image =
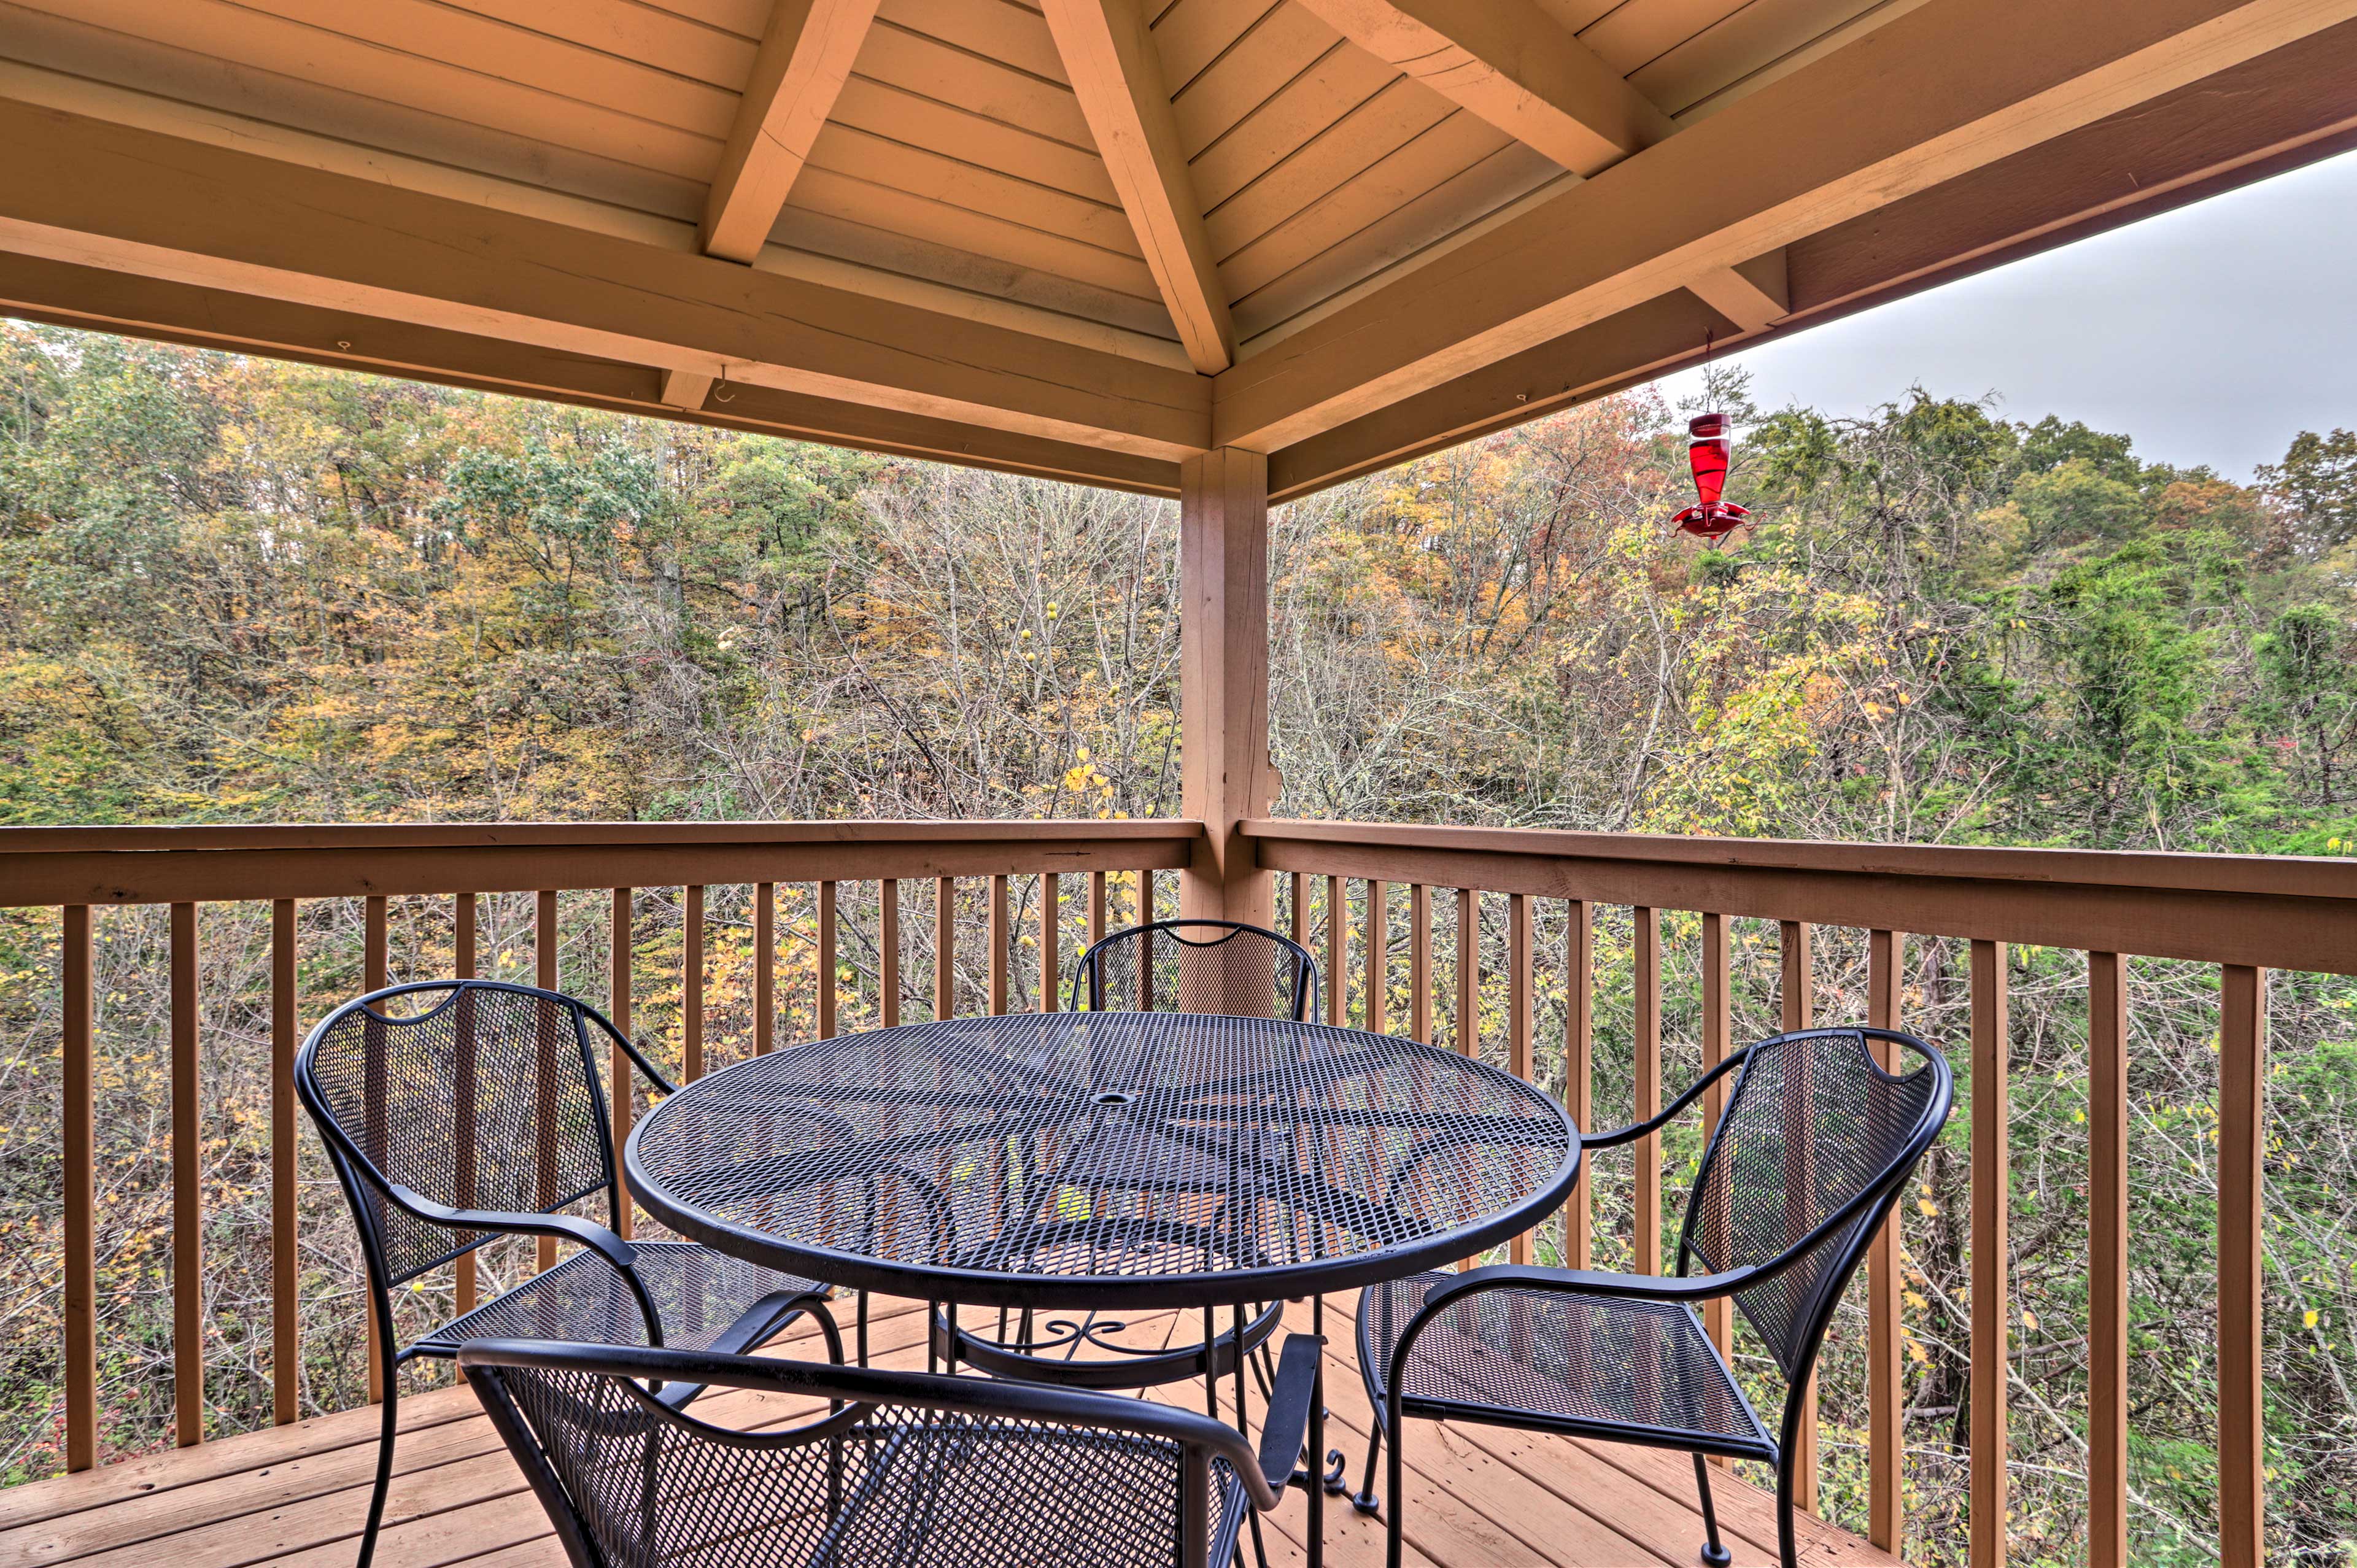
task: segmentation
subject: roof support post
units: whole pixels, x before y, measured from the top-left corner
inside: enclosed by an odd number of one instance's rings
[[[1180,464],[1181,759],[1183,811],[1208,829],[1180,880],[1180,910],[1184,918],[1224,918],[1273,926],[1274,880],[1257,866],[1255,847],[1237,832],[1240,822],[1269,813],[1279,784],[1268,757],[1267,458],[1260,453],[1217,447]]]

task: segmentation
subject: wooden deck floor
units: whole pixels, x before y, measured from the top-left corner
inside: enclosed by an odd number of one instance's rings
[[[379,1414],[361,1409],[0,1492],[0,1564],[173,1564],[179,1568],[350,1564],[373,1465]],[[1693,1568],[1703,1535],[1685,1456],[1478,1427],[1416,1423],[1410,1447],[1408,1530],[1417,1568]],[[484,1568],[554,1568],[565,1561],[541,1511],[466,1389],[455,1387],[404,1400],[397,1471],[376,1563],[391,1568],[466,1563]],[[1338,1298],[1328,1310],[1329,1441],[1362,1461],[1370,1412],[1353,1362],[1349,1304]],[[1776,1562],[1772,1498],[1731,1477],[1717,1493],[1738,1568],[1768,1568]],[[1330,1499],[1327,1512],[1328,1559],[1339,1568],[1380,1568],[1383,1526]],[[912,1303],[877,1303],[871,1352],[884,1365],[922,1365],[921,1313]],[[1837,1529],[1808,1520],[1803,1554],[1816,1568],[1876,1568],[1897,1561]],[[1272,1561],[1299,1563],[1306,1502],[1297,1492],[1268,1523]],[[719,1394],[706,1409],[745,1426],[792,1419],[791,1409],[723,1411],[722,1401],[755,1401],[755,1395]],[[1290,1327],[1308,1326],[1308,1306],[1296,1305]],[[1198,1386],[1170,1391],[1170,1398],[1200,1397]],[[799,1336],[791,1333],[776,1348],[790,1355]]]

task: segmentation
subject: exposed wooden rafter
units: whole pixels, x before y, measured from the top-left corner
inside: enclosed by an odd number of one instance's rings
[[[711,374],[674,368],[663,372],[659,400],[668,407],[691,411],[701,410],[716,379]]]
[[[1203,374],[1215,374],[1233,362],[1236,337],[1153,43],[1138,0],[1044,0],[1043,9],[1083,114],[1192,365]]]
[[[878,0],[777,0],[710,189],[699,234],[700,246],[710,255],[748,263],[759,255],[845,83],[878,7]]]
[[[2150,0],[2126,10],[2054,5],[2050,0],[1929,0],[1917,9],[1332,313],[1226,371],[1216,383],[1213,443],[1277,451],[1786,245],[2357,17],[2357,0]]]
[[[1669,137],[1676,128],[1668,115],[1530,0],[1299,0],[1352,42],[1571,172],[1590,176]],[[1781,274],[1781,261],[1770,255],[1758,268],[1718,268],[1698,275],[1689,286],[1745,333],[1763,329],[1784,313],[1781,289],[1763,283]]]
[[[1589,176],[1673,134],[1671,119],[1531,0],[1297,0],[1351,41],[1572,172]]]

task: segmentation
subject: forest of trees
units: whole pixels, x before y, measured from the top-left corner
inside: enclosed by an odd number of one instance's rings
[[[305,368],[0,324],[0,823],[1158,815],[1178,811],[1176,506],[1136,497]],[[1739,375],[1714,387],[1741,432],[1733,491],[1759,524],[1715,553],[1667,530],[1687,491],[1680,422],[1650,392],[1607,399],[1295,503],[1272,518],[1271,730],[1285,814],[1699,834],[2357,854],[2357,434],[2303,434],[2250,485],[2141,459],[2127,436],[1905,391],[1861,416],[1752,407]],[[2270,1531],[2280,1552],[2338,1563],[2357,1550],[2357,982],[2283,974],[2274,990],[2266,1251]],[[2133,965],[2133,1527],[2139,1558],[2192,1563],[2213,1556],[2215,971],[2142,960]],[[2027,1564],[2083,1560],[2084,972],[2072,952],[2012,951],[2015,1556]],[[168,1443],[170,1337],[160,909],[108,911],[101,940],[104,1441],[112,1456]],[[0,910],[0,1479],[59,1467],[57,911]],[[266,974],[266,916],[223,915],[207,982],[208,1384],[217,1432],[268,1422],[266,1020],[251,1004]],[[1906,1209],[1910,1561],[1953,1563],[1964,1550],[1970,1090]],[[349,1405],[360,1388],[353,1250],[316,1155],[305,1185],[305,1407]],[[1863,1520],[1862,1317],[1839,1326],[1824,1390],[1826,1510]],[[1598,931],[1598,1117],[1628,1109],[1627,911]],[[358,986],[357,915],[306,907],[305,1022]],[[1964,961],[1953,943],[1910,945],[1907,1016],[1934,1040],[1964,1037]],[[1774,927],[1738,926],[1738,1033],[1773,1030]],[[1695,931],[1669,917],[1672,1079],[1695,1062]],[[631,940],[651,973],[679,950],[677,902],[647,893]],[[1862,957],[1833,932],[1817,961],[1830,1016],[1862,990]],[[423,911],[403,917],[397,967],[429,973],[446,933]],[[742,946],[721,935],[713,997],[742,1018]],[[654,1050],[676,1049],[677,1000],[651,991],[638,1024]],[[1598,1170],[1598,1199],[1626,1232],[1625,1175]],[[486,947],[499,955],[529,915],[492,907]],[[590,910],[565,972],[599,973]],[[809,957],[785,999],[807,1023]],[[1562,1007],[1561,975],[1542,974],[1542,1009]],[[1664,1150],[1674,1184],[1693,1141]]]

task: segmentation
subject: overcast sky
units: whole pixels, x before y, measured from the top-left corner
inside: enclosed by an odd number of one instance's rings
[[[1919,382],[1937,396],[1970,398],[1996,392],[2000,416],[2030,421],[2051,412],[2132,436],[2140,456],[2185,467],[2207,463],[2225,478],[2246,481],[2255,465],[2277,460],[2297,431],[2357,427],[2357,152],[1728,357],[1752,371],[1754,400],[1764,409],[1796,402],[1838,413],[1862,413]],[[1693,371],[1662,383],[1673,403],[1694,390]]]

